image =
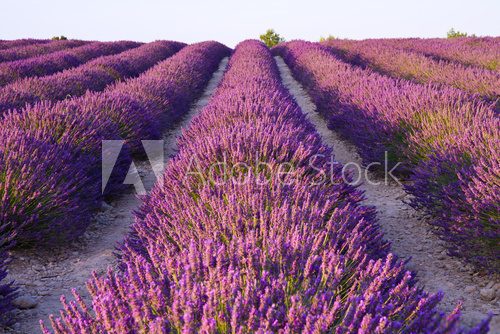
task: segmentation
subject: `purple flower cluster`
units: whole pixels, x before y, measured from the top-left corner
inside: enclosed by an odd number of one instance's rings
[[[204,42],[185,47],[175,55],[153,67],[141,76],[110,87],[103,93],[88,93],[81,97],[58,102],[41,102],[27,108],[20,113],[10,113],[3,119],[0,133],[0,233],[6,238],[4,248],[12,244],[32,246],[48,245],[73,239],[83,232],[102,201],[101,186],[101,140],[122,139],[133,142],[145,139],[160,139],[161,113],[169,116],[162,119],[175,120],[187,112],[190,104],[200,94],[223,57],[228,56],[231,51],[225,46],[215,42]],[[12,295],[9,285],[0,285],[0,316],[6,312]],[[128,151],[117,164],[120,173],[128,171],[130,153],[135,153],[135,147],[131,145]],[[118,189],[111,179],[109,192]],[[0,281],[5,277],[1,262],[0,267]],[[118,183],[124,179],[115,179]]]
[[[86,44],[82,46],[49,54],[16,61],[0,63],[0,87],[25,77],[38,77],[52,74],[69,68],[78,66],[94,58],[119,53],[132,48],[139,46],[139,43],[124,41],[116,42],[97,42]]]
[[[5,50],[11,48],[22,47],[30,45],[39,44],[49,43],[50,41],[51,40],[31,39],[19,39],[17,40],[1,40],[0,43],[0,50]]]
[[[52,41],[45,43],[39,43],[24,45],[18,47],[14,47],[3,50],[0,50],[0,63],[2,62],[19,60],[42,55],[70,48],[81,46],[90,42],[85,41],[75,40],[65,40],[59,41]]]
[[[453,61],[467,65],[477,66],[492,70],[500,71],[500,39],[497,37],[469,37],[465,38],[461,38],[443,39],[439,38],[427,39],[416,38],[400,39],[381,39],[375,40],[386,45],[417,52],[430,56],[437,59]]]
[[[471,97],[456,89],[417,84],[404,80],[393,79],[343,62],[319,44],[297,41],[278,46],[274,51],[283,57],[297,78],[308,90],[323,115],[330,121],[329,125],[357,145],[365,163],[384,162],[384,152],[388,152],[389,163],[405,163],[411,173],[410,182],[406,189],[414,196],[412,200],[414,206],[426,209],[434,218],[431,222],[438,227],[439,235],[448,241],[450,252],[486,269],[496,271],[500,270],[500,218],[500,159],[500,124],[493,105]]]
[[[117,81],[136,76],[180,49],[186,44],[169,41],[158,41],[143,45],[127,51],[114,55],[103,56],[75,68],[69,69],[49,76],[21,79],[0,89],[0,115],[10,109],[22,108],[26,105],[45,100],[56,101],[71,97],[81,96],[88,91],[101,91],[108,85]]]
[[[59,318],[50,317],[54,333],[250,333],[463,333],[457,327],[459,310],[446,317],[435,309],[441,295],[428,295],[417,287],[411,273],[405,271],[402,262],[391,256],[374,219],[374,210],[358,205],[362,193],[341,180],[340,170],[335,170],[335,180],[317,185],[312,184],[319,172],[307,164],[310,157],[319,153],[325,157],[317,165],[327,165],[332,154],[282,84],[277,67],[269,50],[259,41],[244,41],[236,49],[222,82],[210,102],[179,139],[179,153],[168,165],[162,183],[157,184],[139,210],[135,224],[122,249],[122,270],[92,279],[87,286],[93,299],[91,310],[74,291],[76,302],[61,298],[64,308]],[[252,159],[256,153],[270,165],[289,163],[294,166],[294,183],[256,182],[270,177],[265,169],[248,173],[241,171],[231,176],[233,181],[245,175],[251,182],[201,182],[201,176],[209,173],[209,167],[224,157],[230,166]],[[199,157],[198,174],[185,177],[193,154]],[[484,322],[472,333],[485,333],[489,326]],[[41,324],[45,333],[51,332]]]
[[[338,55],[342,55],[343,58],[357,65],[368,67],[387,75],[408,79],[421,83],[433,83],[452,86],[472,94],[476,94],[488,100],[494,101],[500,97],[500,72],[485,69],[481,67],[474,67],[446,61],[432,59],[422,54],[389,46],[378,40],[352,41],[347,40],[332,40],[324,43]]]

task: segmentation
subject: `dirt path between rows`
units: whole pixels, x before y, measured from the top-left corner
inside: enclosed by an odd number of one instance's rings
[[[139,206],[141,201],[133,191],[122,195],[114,201],[108,204],[104,202],[102,211],[95,215],[95,219],[85,234],[77,241],[63,248],[39,251],[27,250],[13,252],[7,280],[15,280],[22,296],[27,299],[26,302],[36,304],[35,308],[16,311],[15,317],[16,323],[9,329],[5,329],[6,333],[16,333],[28,334],[41,333],[38,319],[43,319],[47,325],[49,314],[58,314],[61,307],[60,296],[65,295],[71,299],[71,288],[77,287],[88,302],[89,298],[84,287],[92,272],[103,273],[110,267],[116,266],[116,259],[114,255],[116,245],[123,240],[133,220],[133,211]],[[203,94],[193,106],[181,122],[164,134],[164,156],[166,160],[177,152],[176,141],[181,132],[189,123],[193,116],[197,114],[207,103],[221,80],[229,58],[225,58],[221,62],[218,69],[209,82]],[[156,180],[155,176],[149,163],[143,161],[135,164],[146,190],[150,190]]]
[[[442,241],[433,234],[431,226],[425,222],[424,215],[412,208],[404,202],[407,195],[400,185],[395,182],[384,182],[370,173],[366,173],[367,179],[363,170],[360,177],[360,188],[365,191],[366,199],[363,204],[375,206],[377,210],[379,222],[386,239],[391,242],[392,251],[403,259],[411,258],[407,266],[409,270],[416,272],[419,282],[429,292],[444,291],[444,298],[440,305],[443,311],[451,311],[459,302],[463,302],[462,315],[464,326],[470,326],[479,322],[490,312],[494,315],[490,327],[490,333],[500,333],[500,313],[499,278],[482,276],[476,272],[470,267],[447,255]],[[358,177],[359,171],[354,165],[361,166],[361,160],[354,146],[343,140],[334,132],[328,129],[326,122],[316,110],[316,107],[300,84],[293,77],[289,69],[281,57],[275,57],[284,84],[289,90],[308,118],[314,125],[321,136],[324,143],[332,147],[335,155],[335,160],[343,164],[351,163],[355,181]],[[375,185],[367,182],[368,179],[381,184]]]

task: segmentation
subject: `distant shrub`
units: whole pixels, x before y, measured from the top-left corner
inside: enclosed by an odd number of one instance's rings
[[[62,35],[60,36],[55,36],[50,39],[54,40],[67,40],[68,38]]]
[[[447,38],[451,38],[468,37],[476,37],[474,34],[470,36],[467,33],[454,30],[454,28],[451,28],[447,33]]]
[[[332,35],[329,35],[326,37],[321,36],[319,41],[322,42],[324,42],[334,40],[338,38]]]
[[[285,41],[286,40],[282,37],[272,29],[268,29],[265,34],[260,35],[260,40],[266,44],[270,49],[280,43]]]

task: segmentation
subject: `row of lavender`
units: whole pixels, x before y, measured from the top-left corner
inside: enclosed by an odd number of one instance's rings
[[[366,67],[370,67],[385,74],[395,77],[400,77],[422,83],[433,83],[455,87],[471,94],[476,94],[490,101],[495,101],[500,98],[500,72],[490,70],[480,67],[468,66],[443,60],[436,60],[419,53],[398,48],[387,45],[377,40],[354,41],[348,40],[332,40],[325,43],[338,55],[352,63]]]
[[[11,48],[26,46],[30,45],[39,44],[49,43],[51,40],[45,39],[37,39],[25,38],[27,39],[7,40],[1,40],[0,43],[0,50],[5,50]]]
[[[19,79],[27,77],[38,77],[48,75],[73,67],[80,65],[94,58],[102,56],[115,54],[141,45],[139,43],[124,41],[116,42],[94,42],[77,47],[48,54],[21,60],[6,62],[0,64],[0,87],[13,82]]]
[[[10,109],[19,109],[40,101],[52,101],[63,100],[69,97],[75,97],[83,95],[86,91],[100,91],[110,84],[114,82],[138,75],[164,58],[179,50],[185,44],[163,41],[158,41],[142,45],[115,55],[103,56],[88,62],[80,66],[47,76],[21,79],[0,89],[0,116]]]
[[[500,124],[492,106],[478,100],[469,98],[458,90],[419,85],[403,80],[394,79],[344,63],[318,44],[297,41],[284,44],[275,49],[276,54],[281,55],[292,70],[297,79],[305,86],[325,117],[330,121],[329,125],[356,144],[365,163],[379,162],[383,164],[387,152],[388,163],[394,165],[401,161],[411,173],[407,191],[413,195],[412,202],[416,207],[426,209],[434,218],[431,223],[439,228],[439,235],[448,242],[450,254],[462,257],[488,270],[496,271],[500,269],[499,257],[500,205]]]
[[[458,62],[467,65],[479,66],[491,70],[500,71],[500,38],[496,37],[485,37],[477,38],[472,37],[468,38],[442,39],[420,39],[416,38],[408,39],[389,39],[379,40],[384,44],[419,52],[433,57],[437,59],[441,59]]]
[[[40,103],[26,109],[20,113],[12,113],[3,120],[0,136],[2,140],[0,168],[2,173],[0,192],[4,200],[0,208],[1,228],[9,240],[21,244],[38,246],[66,242],[80,235],[86,228],[91,216],[100,205],[102,199],[101,188],[101,140],[122,139],[128,142],[117,164],[121,177],[130,164],[130,155],[137,153],[138,146],[133,144],[140,140],[159,139],[161,127],[178,119],[187,111],[192,101],[198,96],[223,57],[229,54],[229,48],[215,42],[205,42],[186,47],[170,58],[160,63],[139,77],[112,86],[101,93],[89,93],[82,97],[55,103],[49,102]],[[180,43],[169,42],[172,54],[184,45]],[[0,314],[7,311],[7,305],[0,305]],[[113,190],[117,190],[117,184],[111,184]],[[121,182],[122,178],[109,181]]]
[[[19,47],[37,44],[49,43],[52,40],[43,39],[45,40],[39,39],[18,39],[16,40],[1,40],[0,43],[0,50],[5,50],[11,48]]]
[[[88,43],[90,43],[86,41],[74,40],[59,40],[55,41],[51,41],[47,43],[37,43],[25,45],[17,47],[9,48],[4,50],[0,50],[0,63],[2,62],[19,60],[41,55],[48,54],[53,52],[75,47],[78,47]]]
[[[65,309],[59,319],[51,318],[54,333],[276,333],[325,332],[348,333],[455,333],[459,314],[455,312],[447,317],[435,310],[440,295],[429,296],[416,287],[411,274],[391,255],[374,220],[374,210],[359,205],[362,193],[341,180],[340,167],[334,169],[329,180],[319,181],[324,175],[318,169],[330,170],[331,150],[322,144],[319,136],[281,83],[277,67],[269,50],[259,41],[245,41],[238,46],[230,61],[228,69],[215,95],[179,139],[180,151],[167,167],[162,183],[158,183],[143,203],[131,232],[122,249],[122,271],[95,278],[87,285],[94,300],[90,311],[75,291],[76,301],[63,303]],[[485,323],[473,332],[485,332],[488,327]],[[308,163],[315,157],[315,169]]]

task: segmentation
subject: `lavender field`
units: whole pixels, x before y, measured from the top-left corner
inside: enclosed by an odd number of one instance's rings
[[[462,37],[443,39],[327,39],[321,42],[292,40],[270,47],[258,40],[244,40],[232,49],[216,41],[190,43],[160,40],[155,42],[22,39],[0,41],[0,333],[112,334],[137,333],[500,333],[500,37]]]

